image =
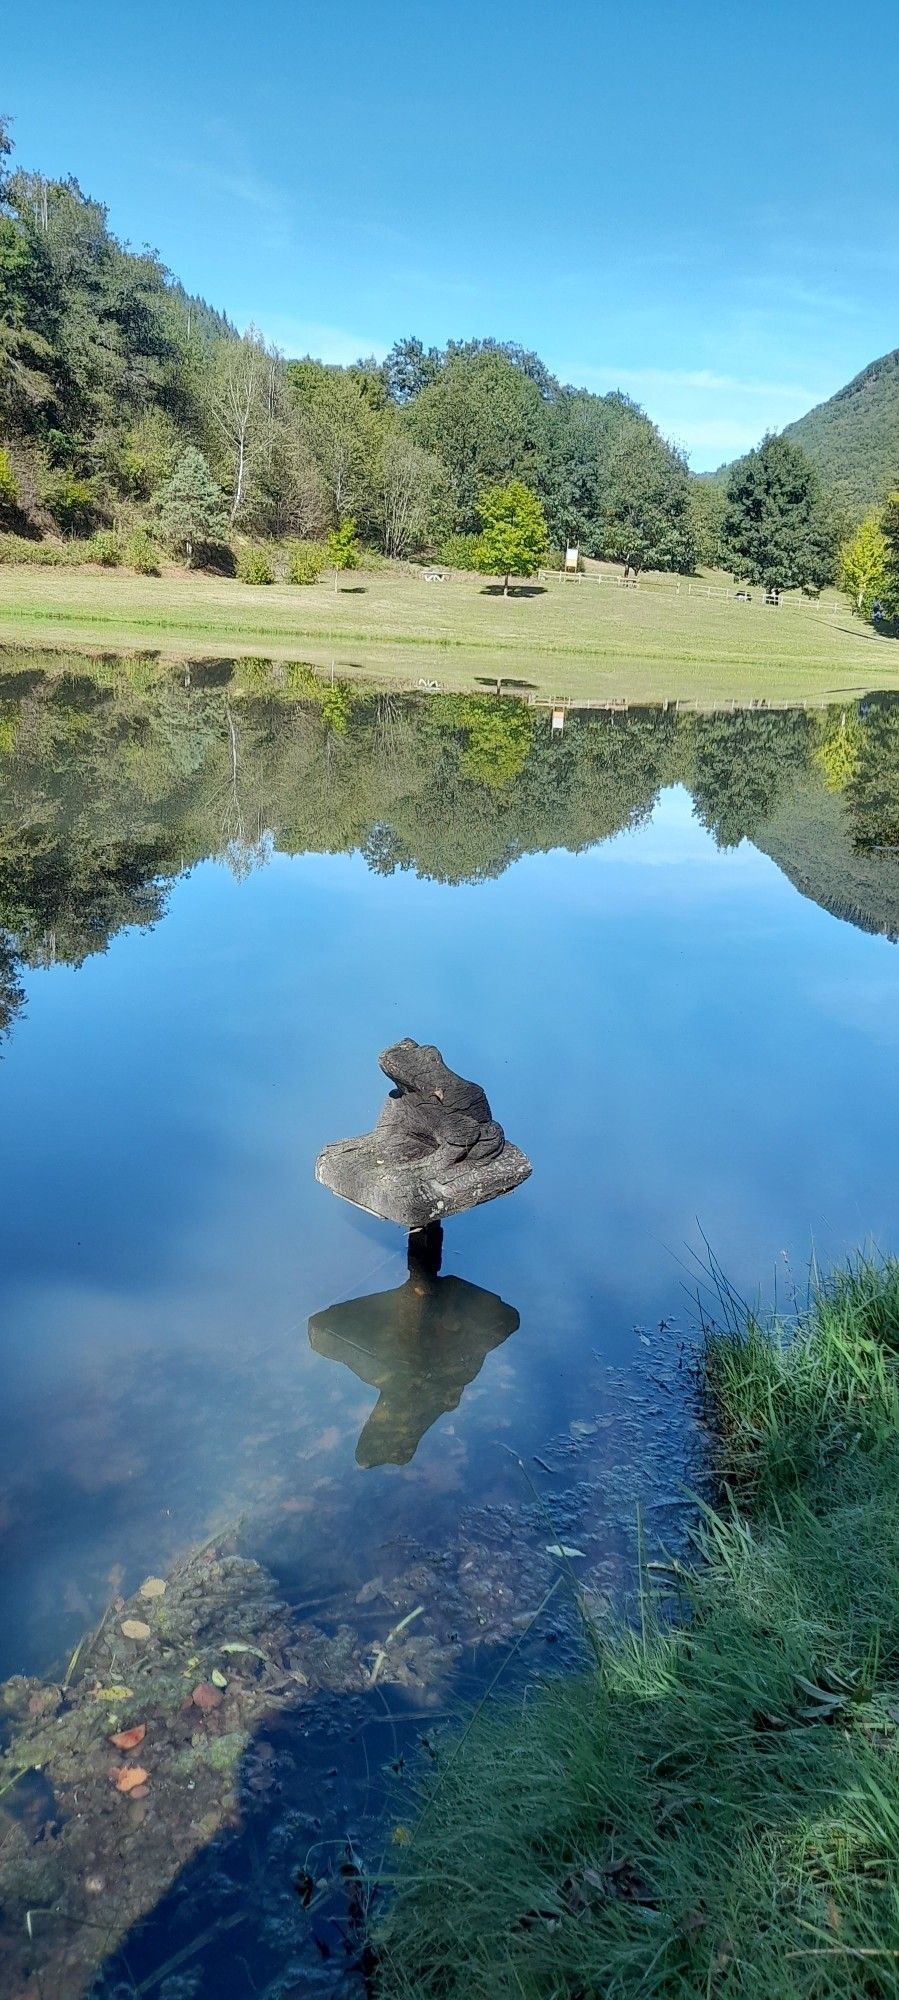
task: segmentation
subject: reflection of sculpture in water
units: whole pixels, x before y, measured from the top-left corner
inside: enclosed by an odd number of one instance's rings
[[[487,1354],[506,1340],[519,1326],[519,1314],[496,1295],[457,1277],[439,1277],[440,1232],[433,1229],[410,1238],[409,1275],[404,1284],[389,1291],[333,1306],[309,1319],[309,1340],[315,1352],[346,1364],[359,1379],[379,1391],[378,1402],[364,1426],[356,1448],[356,1462],[363,1467],[409,1463],[426,1431],[445,1413],[456,1408],[467,1385],[477,1376]]]

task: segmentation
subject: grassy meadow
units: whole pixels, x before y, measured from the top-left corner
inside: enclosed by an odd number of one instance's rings
[[[159,651],[173,656],[262,655],[297,658],[405,688],[427,679],[447,690],[474,689],[501,676],[541,696],[600,701],[832,701],[899,686],[899,641],[881,637],[852,617],[843,598],[829,591],[818,601],[786,596],[778,609],[765,606],[758,590],[749,604],[724,595],[733,585],[718,574],[690,583],[648,574],[635,589],[622,589],[616,572],[596,565],[581,581],[550,579],[504,598],[481,577],[457,572],[431,584],[417,568],[385,563],[345,574],[336,593],[331,574],[310,587],[256,586],[174,569],[149,579],[119,570],[0,566],[0,643]]]
[[[717,1513],[705,1508],[695,1565],[668,1569],[675,1604],[660,1615],[645,1587],[633,1627],[587,1626],[595,1664],[581,1677],[531,1687],[519,1701],[492,1699],[423,1781],[397,1853],[393,1901],[376,1926],[380,2000],[678,2000],[856,2000],[899,1993],[899,1264],[859,1264],[820,1287],[799,1324],[762,1328],[725,1294],[728,1317],[705,1349],[704,1380],[722,1487]]]

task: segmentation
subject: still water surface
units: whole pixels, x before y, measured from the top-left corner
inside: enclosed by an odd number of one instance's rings
[[[584,1553],[585,1575],[613,1597],[625,1574],[638,1501],[660,1537],[686,1478],[691,1416],[678,1365],[694,1321],[689,1298],[706,1240],[738,1290],[789,1304],[804,1290],[812,1249],[824,1264],[870,1239],[896,1249],[895,1170],[899,1104],[898,712],[888,701],[812,717],[572,717],[555,743],[546,718],[508,703],[325,698],[260,662],[191,676],[17,656],[0,680],[0,916],[8,1029],[1,1056],[4,1255],[0,1261],[3,1391],[0,1413],[0,1674],[59,1681],[70,1653],[110,1605],[211,1537],[266,1565],[279,1592],[326,1637],[355,1630],[352,1688],[364,1695],[386,1631],[421,1591],[418,1668],[374,1674],[390,1713],[444,1705],[486,1671],[545,1589],[547,1529],[516,1461],[537,1462],[558,1523]],[[376,1054],[404,1034],[437,1043],[452,1066],[484,1083],[495,1114],[533,1160],[533,1178],[513,1196],[448,1224],[442,1273],[429,1293],[409,1279],[400,1232],[339,1202],[312,1179],[321,1144],[372,1125],[385,1092]],[[152,1979],[170,1996],[247,1991],[214,1938],[220,1910],[195,1872],[186,1915],[157,1852],[147,1888],[94,1951],[45,1947],[47,1992],[85,1991],[95,1967],[104,1993]],[[302,1704],[283,1729],[293,1835],[276,1847],[286,1788],[242,1803],[280,1885],[280,1931],[260,1937],[259,1896],[235,1862],[230,1879],[260,1993],[296,1993],[351,1975],[327,1930],[309,1945],[305,1912],[284,1915],[310,1783],[353,1763],[330,1716],[320,1744]],[[440,1626],[433,1575],[463,1572],[484,1576],[478,1629]],[[152,1785],[145,1825],[167,1839],[185,1801]],[[536,1566],[492,1572],[490,1548],[520,1531]],[[36,1807],[31,1837],[64,1853],[67,1833]],[[81,1924],[84,1887],[62,1869],[54,1888]],[[177,1947],[190,1965],[169,1990],[159,1969]],[[204,1832],[171,1849],[196,1872]],[[345,1807],[364,1836],[368,1796]]]

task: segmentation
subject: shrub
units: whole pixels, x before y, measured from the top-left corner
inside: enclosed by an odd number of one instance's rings
[[[83,545],[74,543],[64,544],[54,541],[43,542],[11,534],[0,534],[0,564],[10,565],[61,566],[72,566],[83,560]]]
[[[89,481],[80,479],[65,471],[55,471],[46,475],[42,483],[40,498],[62,531],[73,535],[89,533],[96,516],[96,503],[94,491]]]
[[[17,516],[20,506],[20,496],[18,483],[8,451],[4,448],[0,448],[0,520],[12,520]]]
[[[264,547],[251,545],[239,551],[236,561],[236,571],[238,579],[242,582],[255,585],[272,585],[276,579],[269,551]]]
[[[112,529],[103,529],[96,532],[87,544],[85,553],[86,559],[105,567],[117,567],[121,561],[121,546],[118,534]]]
[[[323,572],[327,559],[327,553],[324,545],[314,541],[294,541],[289,544],[287,560],[287,581],[292,584],[301,585],[313,584]]]
[[[138,527],[131,533],[126,550],[126,560],[129,566],[141,575],[159,575],[159,560],[156,547],[148,531],[142,527]]]
[[[437,552],[438,560],[449,567],[465,570],[476,570],[478,566],[478,554],[480,546],[480,537],[473,534],[450,534],[442,542]]]

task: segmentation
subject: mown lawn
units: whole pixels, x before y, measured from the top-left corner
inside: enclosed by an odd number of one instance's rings
[[[408,688],[424,678],[446,689],[472,689],[501,675],[546,697],[563,696],[578,700],[825,701],[899,686],[899,641],[880,637],[854,619],[835,592],[815,604],[793,596],[773,610],[755,592],[749,605],[706,593],[725,584],[717,576],[700,585],[650,575],[636,590],[624,590],[610,572],[502,598],[478,577],[456,574],[441,583],[426,583],[420,571],[388,565],[348,574],[336,594],[330,577],[310,587],[250,587],[235,581],[173,571],[151,579],[119,571],[0,566],[0,642],[161,651],[175,656],[258,654],[298,658]]]

